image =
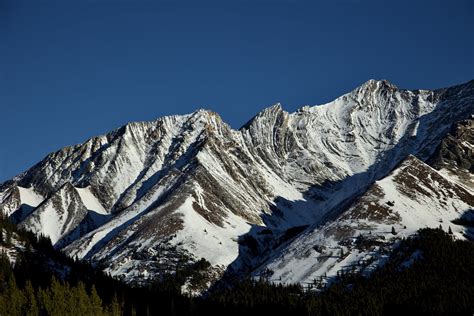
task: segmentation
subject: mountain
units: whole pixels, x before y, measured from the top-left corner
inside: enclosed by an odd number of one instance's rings
[[[260,274],[271,270],[283,282],[304,282],[316,275],[332,274],[349,261],[333,260],[338,247],[352,260],[359,260],[363,254],[356,255],[349,239],[358,233],[384,237],[389,248],[391,239],[384,231],[393,226],[400,236],[408,235],[423,226],[444,223],[459,216],[473,206],[471,181],[472,169],[472,141],[457,124],[471,118],[474,112],[474,81],[454,87],[429,91],[400,89],[387,81],[371,80],[328,104],[304,107],[293,113],[288,113],[278,104],[263,110],[238,130],[231,129],[215,112],[202,110],[186,115],[165,117],[149,122],[130,123],[106,135],[91,138],[84,143],[64,148],[49,155],[33,167],[0,186],[0,209],[21,227],[50,237],[55,246],[71,256],[104,266],[107,273],[129,282],[142,284],[173,270],[183,262],[195,262],[203,257],[210,262],[209,277],[198,290],[205,288],[222,275]],[[472,132],[472,124],[464,128]],[[424,161],[441,170],[432,169]]]
[[[454,125],[452,129],[441,143],[436,152],[430,160],[430,163],[436,168],[450,177],[454,177],[458,183],[468,187],[472,190],[474,186],[474,119],[466,120]]]
[[[388,314],[408,312],[435,315],[473,313],[474,303],[471,298],[474,292],[474,281],[472,267],[474,260],[474,243],[470,241],[454,240],[451,235],[438,229],[421,229],[412,237],[402,240],[393,251],[384,266],[376,270],[368,278],[352,273],[346,273],[338,277],[338,281],[322,292],[305,291],[309,286],[303,287],[297,284],[284,286],[257,280],[244,280],[234,283],[232,287],[210,292],[207,296],[195,298],[181,294],[180,279],[191,273],[190,278],[199,278],[206,265],[202,260],[190,270],[184,267],[166,279],[143,287],[130,286],[103,274],[86,263],[73,260],[58,250],[53,248],[49,239],[18,228],[4,216],[0,217],[0,313],[8,315],[154,315],[198,315],[217,314],[233,315],[270,313],[276,315],[319,314],[323,315],[368,313],[373,314]]]
[[[267,259],[264,265],[256,271],[256,276],[263,275],[275,282],[292,283],[310,283],[323,277],[325,283],[330,283],[343,273],[354,271],[369,274],[385,261],[393,248],[401,239],[414,235],[418,229],[426,227],[439,227],[447,232],[451,230],[456,237],[462,239],[466,231],[465,227],[454,225],[451,221],[460,217],[467,211],[474,207],[474,192],[469,190],[446,177],[413,156],[409,156],[391,174],[375,183],[345,211],[332,221],[308,229],[289,244],[274,253],[274,257]]]

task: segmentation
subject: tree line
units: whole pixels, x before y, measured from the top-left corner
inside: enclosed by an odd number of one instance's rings
[[[243,279],[229,286],[217,288],[199,299],[181,294],[180,288],[187,279],[200,276],[199,271],[208,267],[205,259],[145,286],[132,286],[114,279],[86,263],[74,260],[53,248],[48,238],[19,230],[4,217],[0,217],[1,247],[20,241],[25,245],[12,267],[5,253],[0,255],[0,315],[212,315],[218,313],[222,315],[268,314],[281,315],[385,315],[407,313],[438,315],[455,314],[473,314],[474,307],[474,242],[454,240],[452,235],[439,229],[421,229],[415,238],[403,239],[391,254],[387,263],[367,277],[356,274],[341,275],[339,279],[322,292],[306,291],[299,285],[279,285],[260,280]]]

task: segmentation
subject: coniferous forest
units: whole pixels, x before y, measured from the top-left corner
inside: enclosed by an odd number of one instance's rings
[[[19,241],[24,245],[13,267],[5,253],[0,254],[0,315],[222,315],[251,315],[256,314],[295,315],[396,315],[403,313],[435,315],[472,314],[474,310],[474,242],[453,240],[451,235],[439,229],[421,229],[416,238],[402,240],[385,265],[377,270],[368,278],[358,275],[344,275],[321,293],[306,292],[298,285],[283,286],[270,284],[264,281],[243,280],[230,287],[214,291],[201,298],[188,297],[180,293],[180,287],[184,279],[194,272],[189,270],[178,271],[173,275],[146,287],[132,287],[114,279],[85,263],[76,261],[55,250],[48,238],[35,236],[31,233],[19,230],[5,218],[0,218],[0,245],[6,248]],[[410,266],[405,265],[415,253],[419,254]]]

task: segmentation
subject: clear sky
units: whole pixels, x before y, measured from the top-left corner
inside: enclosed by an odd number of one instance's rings
[[[280,102],[286,110],[293,111],[302,106],[326,103],[370,79],[387,79],[402,88],[437,88],[465,82],[474,78],[474,0],[391,1],[335,0],[317,1],[287,0],[155,1],[139,0],[0,0],[0,182],[25,170],[43,158],[47,153],[109,131],[129,121],[151,120],[164,115],[188,113],[202,107],[217,111],[234,129],[239,127],[264,107]]]

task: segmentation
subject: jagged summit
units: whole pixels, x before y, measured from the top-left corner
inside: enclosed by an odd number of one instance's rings
[[[470,118],[474,111],[474,90],[469,84],[436,91],[401,90],[388,82],[373,80],[327,104],[303,108],[293,113],[285,112],[279,103],[260,112],[239,130],[234,130],[214,112],[201,109],[189,114],[166,116],[153,121],[129,123],[105,135],[94,137],[81,144],[67,147],[50,154],[30,169],[0,186],[0,210],[8,214],[20,225],[35,232],[49,235],[57,247],[74,256],[105,264],[109,273],[132,282],[144,282],[170,269],[178,259],[195,260],[203,257],[210,261],[215,276],[219,276],[230,266],[236,271],[255,268],[258,264],[255,252],[263,254],[259,260],[267,260],[265,255],[281,246],[278,242],[284,239],[286,230],[298,227],[320,227],[345,212],[352,202],[412,155],[425,162],[433,155],[455,123]],[[242,239],[253,237],[256,241],[251,248],[242,245]],[[444,149],[443,161],[453,161],[452,155]]]
[[[355,89],[360,91],[360,90],[369,88],[373,89],[378,88],[384,89],[389,88],[394,89],[398,89],[398,87],[389,81],[385,79],[375,80],[377,79],[370,79],[359,87]]]
[[[258,121],[260,119],[264,117],[271,117],[279,114],[280,113],[285,112],[280,102],[265,108],[258,113],[252,118],[244,124],[239,128],[240,131],[246,129],[250,126],[251,126],[254,121]]]

